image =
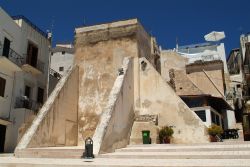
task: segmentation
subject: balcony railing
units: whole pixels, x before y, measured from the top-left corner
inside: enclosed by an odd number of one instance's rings
[[[44,72],[44,63],[42,61],[38,60],[36,66],[31,65],[31,64],[26,62],[24,56],[19,55],[19,54],[12,49],[10,47],[9,51],[9,55],[5,56],[7,55],[2,55],[4,56],[9,59],[9,60],[15,64],[20,67],[22,67],[22,65],[27,64],[28,64],[42,72]],[[0,47],[1,49],[1,45]],[[2,50],[1,51],[2,53]]]
[[[9,59],[9,60],[15,64],[20,67],[24,64],[25,60],[24,62],[24,57],[20,55],[12,49],[10,47],[9,52],[9,54],[7,55],[2,55],[4,56]],[[2,53],[2,50],[1,51]]]
[[[23,65],[24,61],[24,57],[23,57],[14,51],[15,50],[10,49],[8,59],[9,57],[9,60],[16,64],[20,67]]]
[[[36,66],[33,65],[29,63],[25,63],[28,64],[42,72],[44,72],[44,63],[42,61],[38,60],[37,59],[37,63]]]
[[[22,97],[17,97],[16,99],[15,108],[23,108],[32,110],[36,112],[40,109],[38,108],[41,108],[42,104],[39,103],[33,100],[28,99],[26,96],[20,96]]]
[[[59,79],[63,76],[54,70],[50,68],[50,75],[52,75],[58,79]]]

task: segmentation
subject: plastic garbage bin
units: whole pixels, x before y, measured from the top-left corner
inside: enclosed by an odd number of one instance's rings
[[[149,130],[145,130],[141,132],[143,133],[142,134],[143,144],[150,144],[151,143],[150,140],[150,131]]]

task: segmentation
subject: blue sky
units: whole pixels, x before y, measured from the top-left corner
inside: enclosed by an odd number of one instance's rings
[[[0,0],[0,6],[10,15],[16,15],[20,14],[25,16],[43,30],[51,29],[52,22],[54,22],[53,31],[53,43],[60,42],[69,42],[73,41],[74,35],[74,28],[83,25],[84,21],[86,25],[90,25],[123,19],[134,18],[138,18],[145,27],[147,31],[156,36],[159,45],[165,48],[171,48],[175,47],[176,37],[178,37],[179,45],[184,45],[205,42],[203,36],[208,33],[214,30],[219,31],[225,31],[226,37],[223,41],[228,55],[230,50],[239,46],[239,38],[240,34],[250,32],[250,0],[164,0],[80,0],[72,0],[68,1],[58,0]]]

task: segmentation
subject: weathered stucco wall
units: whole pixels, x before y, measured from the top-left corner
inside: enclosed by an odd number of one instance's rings
[[[136,42],[128,38],[116,40],[111,40],[104,42],[100,42],[92,46],[85,46],[76,50],[76,63],[80,66],[79,77],[80,82],[79,95],[79,145],[83,145],[83,143],[86,137],[92,137],[93,134],[99,121],[99,117],[107,103],[110,92],[112,88],[118,72],[118,68],[122,65],[122,61],[125,56],[131,57],[137,55],[137,47]]]
[[[173,51],[162,51],[161,54],[161,58],[160,56],[161,62],[161,75],[166,81],[170,81],[169,72],[170,69],[179,70],[185,70],[185,65],[187,64],[188,60],[188,59],[184,57]]]
[[[197,143],[208,142],[207,130],[204,124],[194,112],[189,109],[186,105],[174,91],[163,79],[160,75],[145,58],[140,58],[140,64],[143,60],[146,64],[146,66],[143,71],[140,65],[140,77],[139,81],[140,81],[140,108],[139,115],[151,114],[158,115],[158,125],[161,126],[167,125],[174,126],[173,143]],[[143,130],[148,130],[146,129],[140,129]]]
[[[92,137],[100,118],[102,112],[108,101],[109,95],[117,75],[119,67],[121,67],[122,63],[124,57],[151,57],[151,48],[150,43],[151,39],[140,24],[136,18],[131,20],[121,21],[76,29],[75,42],[75,63],[79,65],[79,79],[80,83],[79,94],[79,134],[78,145],[84,145],[84,140],[88,137]]]
[[[223,79],[224,81],[223,75],[221,70],[214,70],[212,71],[208,71],[194,72],[186,75],[188,75],[188,76],[192,81],[200,90],[206,94],[210,94],[213,96],[219,97],[223,97],[224,95],[224,86]]]
[[[124,74],[117,77],[115,81],[114,85],[109,96],[108,102],[101,116],[100,121],[96,129],[95,133],[93,137],[94,145],[94,154],[109,152],[113,152],[115,149],[124,147],[129,143],[129,139],[132,126],[134,119],[134,103],[133,94],[134,90],[133,83],[133,66],[132,61],[125,57],[123,65]]]
[[[16,152],[17,154],[19,149],[24,149],[30,147],[35,147],[58,146],[73,146],[77,145],[77,127],[78,93],[78,67],[76,66],[72,69],[70,69],[69,73],[62,78],[59,82],[54,90],[34,120],[31,126],[24,135],[16,148]]]

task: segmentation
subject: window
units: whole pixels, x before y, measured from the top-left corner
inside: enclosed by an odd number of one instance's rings
[[[27,52],[26,63],[29,64],[34,67],[37,67],[37,60],[38,54],[38,50],[37,46],[36,46],[33,44],[29,42],[28,45]]]
[[[37,102],[43,104],[44,90],[45,89],[43,89],[39,87],[38,86],[37,98]]]
[[[59,71],[64,71],[64,67],[59,67]]]
[[[26,85],[25,88],[25,94],[24,95],[29,99],[31,95],[31,87]]]
[[[65,51],[62,51],[63,56],[65,53]]]
[[[0,96],[4,97],[5,90],[6,80],[5,79],[0,77]]]
[[[205,110],[198,110],[200,111],[195,111],[195,112],[203,122],[206,122],[206,114]]]
[[[212,123],[216,124],[216,117],[215,113],[211,111]]]
[[[10,40],[6,38],[4,38],[3,52],[2,55],[6,57],[9,57],[10,45]]]
[[[219,115],[216,115],[216,124],[219,125],[220,125],[220,120]]]

